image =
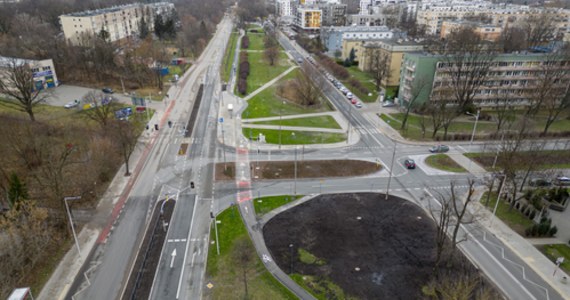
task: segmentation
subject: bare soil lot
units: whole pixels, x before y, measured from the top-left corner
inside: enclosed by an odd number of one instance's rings
[[[305,161],[297,160],[297,178],[311,178],[346,177],[361,176],[371,174],[381,170],[382,166],[373,162],[357,160],[315,160]],[[258,163],[253,160],[250,164],[252,172],[252,177],[259,176],[255,180],[288,179],[294,178],[295,174],[295,161],[263,161]],[[216,180],[230,180],[234,179],[234,163],[227,163],[225,172],[223,162],[216,164]]]
[[[434,238],[435,234],[435,224],[422,209],[408,201],[392,196],[385,200],[384,195],[369,193],[322,195],[314,199],[277,215],[264,226],[263,232],[266,243],[272,255],[282,270],[299,274],[328,278],[341,287],[347,296],[363,299],[422,299],[421,287],[429,281],[435,258]],[[300,261],[299,248],[310,253],[325,263],[318,263],[308,264]]]

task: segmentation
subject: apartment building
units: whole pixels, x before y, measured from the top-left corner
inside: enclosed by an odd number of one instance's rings
[[[53,88],[59,85],[59,84],[55,70],[54,64],[52,59],[36,60],[32,60],[16,58],[4,57],[0,57],[0,77],[8,76],[8,70],[6,69],[14,65],[18,66],[25,65],[29,68],[33,75],[34,87],[38,90],[49,88]]]
[[[330,2],[325,2],[323,3],[319,3],[318,6],[322,11],[322,26],[344,26],[346,23],[346,19],[347,5],[338,3]]]
[[[303,31],[309,33],[314,33],[319,31],[321,27],[322,21],[322,10],[318,8],[306,7],[298,7],[296,12],[295,21],[295,26],[299,31]]]
[[[67,14],[59,17],[65,38],[72,44],[79,45],[92,36],[100,34],[103,31],[107,32],[109,42],[113,42],[135,36],[139,33],[140,25],[140,21],[144,18],[149,30],[153,31],[154,19],[154,15],[167,15],[174,11],[174,4],[166,2],[143,4],[137,3],[95,10],[86,11]]]
[[[389,68],[389,76],[382,80],[381,85],[385,87],[389,87],[398,86],[400,81],[400,74],[403,58],[405,53],[415,52],[424,50],[424,46],[420,43],[416,41],[408,39],[388,39],[380,41],[364,43],[360,48],[360,57],[358,67],[361,71],[368,72],[371,68],[372,58],[377,55],[383,57],[387,57]]]
[[[472,28],[475,33],[483,40],[490,41],[498,41],[502,33],[502,27],[495,25],[491,25],[485,24],[478,22],[473,22],[461,20],[456,21],[444,21],[441,27],[440,38],[445,38],[452,32],[464,28]]]
[[[322,44],[327,48],[327,53],[332,56],[337,50],[343,51],[343,42],[346,40],[350,40],[357,43],[364,41],[375,41],[393,38],[395,33],[385,26],[332,26],[330,27],[323,27],[320,36]]]
[[[277,8],[277,12],[278,16],[283,17],[292,16],[294,15],[293,11],[294,7],[293,2],[292,0],[280,0],[276,2]]]
[[[552,54],[546,53],[512,53],[497,55],[491,63],[488,74],[480,87],[475,91],[474,104],[483,108],[490,108],[506,101],[511,105],[517,107],[527,106],[536,94],[537,87],[546,70],[550,72],[560,72],[561,76],[553,85],[553,91],[566,91],[570,83],[570,59],[553,59]],[[427,101],[454,101],[449,94],[449,81],[450,75],[454,68],[453,62],[439,55],[434,55],[421,52],[405,53],[403,60],[400,75],[400,81],[399,96],[401,105],[406,105],[410,100],[414,84],[418,79],[428,83],[416,101],[421,104]]]

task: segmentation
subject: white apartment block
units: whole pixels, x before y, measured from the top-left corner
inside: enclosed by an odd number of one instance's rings
[[[277,12],[278,16],[283,17],[289,16],[293,16],[293,9],[292,0],[279,0],[277,3]]]
[[[139,25],[143,17],[150,31],[153,31],[154,20],[154,16],[158,14],[164,15],[169,14],[174,11],[174,3],[160,2],[158,3],[143,4],[137,3],[89,11],[85,11],[67,14],[59,17],[65,38],[71,43],[75,45],[80,45],[85,39],[98,34],[103,30],[107,32],[110,43],[137,35],[139,32]]]

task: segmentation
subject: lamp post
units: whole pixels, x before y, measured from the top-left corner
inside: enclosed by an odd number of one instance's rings
[[[499,201],[503,191],[504,187],[506,184],[506,176],[503,174],[496,176],[499,177],[503,177],[503,181],[496,200],[495,206],[493,212],[493,217],[495,217],[498,206]],[[494,218],[492,218],[490,224],[494,223],[493,222]],[[490,190],[489,192],[491,192]]]
[[[80,248],[78,242],[77,236],[75,230],[75,229],[71,215],[69,206],[67,202],[68,201],[76,200],[80,200],[81,198],[81,196],[76,196],[74,197],[64,197],[64,202],[69,219],[72,232],[77,250],[79,255],[81,255]]]
[[[480,109],[478,109],[476,114],[471,114],[473,113],[466,112],[467,115],[470,115],[475,117],[475,122],[473,128],[471,137],[469,147],[471,151],[472,144],[474,139],[474,135],[476,131],[477,124],[480,116]]]
[[[297,193],[296,185],[297,181],[297,146],[295,142],[295,148],[294,152],[295,154],[294,171],[294,195],[297,195]],[[294,140],[295,140],[296,137],[295,132],[293,132],[291,133]]]
[[[293,264],[293,244],[289,244],[290,254],[290,270],[289,274],[292,274]]]
[[[504,139],[505,133],[504,131],[502,134],[501,140],[499,146],[498,148],[497,146],[497,150],[493,163],[492,168],[494,171],[497,162],[501,147],[502,147]]]
[[[281,149],[281,145],[282,139],[281,141],[282,125],[282,114],[283,108],[285,104],[285,101],[282,101],[282,106],[280,108],[280,113],[279,130],[279,149]]]
[[[385,198],[385,200],[387,200],[389,196],[389,189],[390,187],[393,170],[394,161],[396,150],[397,143],[395,139],[394,142],[394,146],[393,150],[391,163],[388,182],[387,187]]]

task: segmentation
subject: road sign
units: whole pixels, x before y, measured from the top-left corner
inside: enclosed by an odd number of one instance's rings
[[[224,118],[222,117],[219,118],[219,123],[223,123],[224,122]]]

